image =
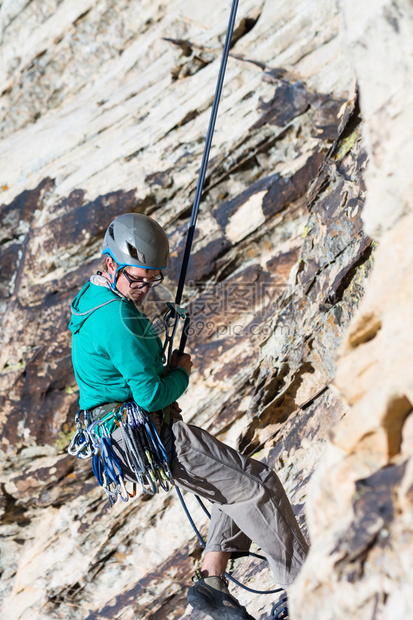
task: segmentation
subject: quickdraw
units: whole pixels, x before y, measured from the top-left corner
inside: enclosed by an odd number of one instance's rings
[[[159,492],[159,487],[167,492],[174,483],[168,462],[168,456],[154,424],[150,416],[134,402],[128,402],[117,407],[102,418],[91,423],[89,411],[84,411],[84,427],[80,421],[81,411],[76,415],[76,429],[67,452],[72,455],[82,459],[92,458],[92,469],[98,483],[105,491],[109,504],[113,505],[119,497],[124,503],[136,495],[136,483],[133,483],[133,493],[126,491],[124,472],[112,446],[111,435],[115,427],[119,428],[123,439],[127,465],[141,488],[142,494],[154,495]]]
[[[78,411],[75,418],[76,430],[73,436],[68,449],[68,453],[73,456],[77,456],[81,459],[87,459],[92,457],[95,453],[95,447],[92,439],[87,429],[82,427],[82,424],[80,418],[81,411]]]

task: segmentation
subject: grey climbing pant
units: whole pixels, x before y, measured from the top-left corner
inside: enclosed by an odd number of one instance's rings
[[[218,440],[205,430],[184,422],[179,415],[174,415],[170,425],[162,424],[161,436],[172,462],[172,472],[176,485],[212,502],[211,520],[205,552],[217,551],[237,553],[248,551],[252,540],[259,546],[267,558],[274,576],[282,587],[288,587],[295,579],[307,555],[308,546],[302,534],[284,489],[275,472],[260,461],[244,456]],[[133,479],[125,461],[121,435],[118,429],[112,435],[113,447],[121,460],[127,478]]]

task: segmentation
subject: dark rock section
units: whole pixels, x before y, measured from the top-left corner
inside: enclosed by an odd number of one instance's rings
[[[353,130],[348,137],[341,128],[342,135],[331,149],[314,180],[308,194],[310,215],[304,231],[294,289],[284,293],[277,302],[272,321],[274,332],[280,334],[281,342],[274,336],[263,347],[274,358],[274,368],[261,368],[257,382],[256,393],[252,407],[254,420],[239,445],[242,449],[252,450],[260,444],[267,425],[274,421],[283,421],[298,408],[297,395],[308,375],[313,375],[314,390],[321,389],[332,380],[334,373],[334,352],[340,342],[340,338],[363,294],[365,281],[371,266],[371,241],[364,235],[361,216],[365,195],[363,176],[366,161],[359,136],[358,110],[353,105],[353,115],[347,119]]]
[[[303,83],[298,81],[293,83],[281,80],[279,84],[276,88],[273,98],[267,102],[261,101],[259,108],[263,114],[253,127],[259,127],[266,123],[282,127],[294,118],[306,111],[310,103],[310,97],[308,92]]]
[[[389,544],[389,528],[393,522],[397,506],[396,492],[405,473],[407,462],[397,465],[392,465],[379,470],[368,478],[357,481],[355,498],[353,502],[354,520],[347,532],[343,534],[334,551],[342,555],[341,559],[337,561],[335,567],[340,575],[350,582],[360,579],[364,571],[364,563],[370,550],[376,545],[383,547]]]
[[[32,225],[35,210],[41,212],[48,188],[52,186],[52,180],[46,179],[34,190],[25,192],[9,205],[2,206],[8,239],[18,239],[18,241],[4,241],[0,250],[7,259],[8,273],[2,271],[3,278],[8,278],[9,290],[3,285],[8,300],[2,320],[3,345],[7,345],[7,356],[3,359],[0,375],[2,414],[0,421],[0,434],[2,445],[17,448],[25,435],[21,429],[28,429],[31,437],[29,442],[54,445],[62,428],[71,419],[76,410],[77,390],[71,365],[70,336],[67,326],[70,319],[70,301],[101,259],[94,259],[96,248],[100,247],[104,231],[109,221],[122,212],[141,211],[143,201],[136,198],[134,192],[114,192],[85,203],[83,191],[72,192],[70,196],[55,206],[56,217],[41,226]]]
[[[17,275],[21,260],[26,251],[29,234],[36,211],[42,209],[42,203],[49,190],[53,188],[54,180],[48,178],[43,180],[36,189],[25,191],[8,205],[4,204],[0,205],[0,219],[1,223],[0,238],[0,260],[1,264],[0,279],[0,301],[10,297],[15,291]]]

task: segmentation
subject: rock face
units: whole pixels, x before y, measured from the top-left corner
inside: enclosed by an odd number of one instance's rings
[[[411,501],[409,446],[411,395],[408,352],[398,335],[400,320],[406,326],[403,343],[412,336],[408,281],[410,216],[408,119],[411,6],[406,2],[333,3],[324,0],[291,2],[245,1],[239,9],[184,298],[193,318],[189,346],[195,362],[190,389],[180,401],[186,420],[199,424],[244,452],[268,461],[282,479],[303,529],[307,532],[306,504],[312,551],[292,594],[292,618],[304,613],[333,618],[383,604],[391,589],[405,592],[397,604],[407,608]],[[0,8],[2,34],[1,111],[1,258],[0,289],[2,316],[0,368],[2,471],[2,613],[13,620],[55,618],[201,619],[186,604],[185,588],[201,552],[174,494],[160,494],[145,502],[141,497],[109,510],[87,462],[66,455],[79,396],[70,361],[69,306],[74,295],[99,264],[103,233],[112,217],[131,211],[151,214],[167,229],[173,255],[165,285],[146,307],[154,321],[162,315],[177,283],[229,10],[222,2],[113,2],[109,0],[21,2],[4,0]],[[235,560],[234,573],[257,589],[275,586],[264,561]],[[273,600],[234,589],[254,617],[266,620]],[[376,563],[392,565],[391,587],[376,588]],[[382,71],[373,70],[378,27],[383,36]],[[193,498],[186,498],[204,534],[207,520]],[[324,450],[308,501],[306,488]],[[390,541],[404,546],[401,564]],[[403,69],[399,67],[400,48],[405,50]],[[387,69],[395,82],[382,81]]]
[[[412,617],[412,416],[413,400],[411,364],[413,328],[412,317],[413,299],[410,282],[413,264],[411,245],[413,226],[412,178],[408,167],[413,155],[412,142],[413,127],[411,108],[413,64],[413,6],[407,2],[367,2],[359,4],[344,0],[342,6],[349,49],[354,50],[354,62],[360,87],[364,140],[369,152],[366,206],[363,215],[366,230],[380,241],[366,295],[351,323],[339,350],[338,369],[334,382],[351,408],[336,426],[312,482],[307,505],[312,549],[304,569],[294,587],[292,599],[294,617],[325,619],[390,617],[398,620]]]

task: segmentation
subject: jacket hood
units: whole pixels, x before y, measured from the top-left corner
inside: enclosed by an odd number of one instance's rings
[[[104,306],[115,301],[122,301],[121,297],[106,287],[93,284],[89,280],[82,288],[71,304],[71,320],[69,324],[69,328],[73,334],[78,333],[84,323],[95,311]]]

